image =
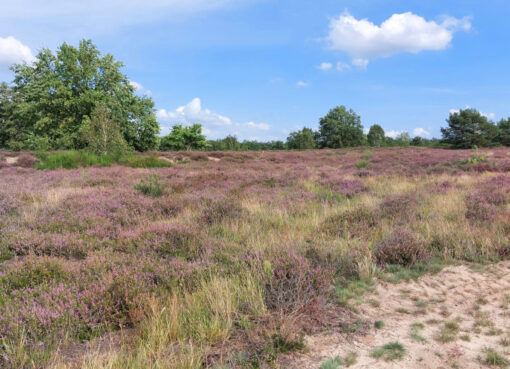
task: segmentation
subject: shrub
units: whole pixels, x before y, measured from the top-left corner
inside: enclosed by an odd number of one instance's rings
[[[166,256],[176,256],[191,260],[199,258],[205,253],[206,249],[204,243],[204,236],[188,227],[175,226],[171,225],[157,225],[150,228],[145,235],[151,246],[153,248],[161,255]]]
[[[402,194],[398,195],[392,196],[384,200],[380,206],[380,211],[382,216],[389,218],[392,220],[397,220],[404,221],[409,219],[413,216],[414,210],[417,204],[417,199],[415,194]]]
[[[429,255],[428,251],[424,248],[422,244],[411,231],[404,228],[397,228],[391,235],[380,242],[373,248],[373,253],[379,265],[395,264],[409,267],[419,262],[422,262],[428,259]]]
[[[283,255],[273,261],[272,265],[266,264],[265,294],[266,306],[272,310],[280,310],[286,312],[296,311],[310,303],[316,298],[324,294],[329,286],[331,285],[333,273],[329,270],[319,266],[313,267],[308,259],[291,252],[287,255]]]
[[[205,206],[202,216],[204,222],[210,225],[222,222],[222,221],[229,220],[237,219],[241,217],[243,213],[243,209],[240,204],[229,198],[225,198],[217,201],[212,202]]]
[[[363,207],[359,207],[327,218],[322,225],[322,231],[328,235],[333,236],[339,236],[360,237],[368,235],[379,223],[380,219],[378,214],[370,209]]]
[[[24,153],[19,156],[17,161],[17,165],[24,168],[30,168],[34,166],[35,161],[35,157],[33,155],[26,153]]]
[[[498,214],[498,209],[494,202],[499,202],[492,195],[480,192],[468,195],[466,199],[466,218],[477,221],[488,221],[494,218]]]
[[[135,187],[136,190],[144,195],[152,197],[159,197],[163,195],[164,189],[163,185],[159,181],[159,177],[156,175],[152,175],[146,180],[141,179],[139,183]]]

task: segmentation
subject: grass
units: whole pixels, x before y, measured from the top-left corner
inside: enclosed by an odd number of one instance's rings
[[[510,365],[510,361],[493,349],[491,348],[487,348],[483,351],[485,355],[483,360],[485,364],[489,365],[493,367],[506,368]]]
[[[355,364],[356,364],[358,356],[357,353],[353,352],[349,352],[345,357],[335,356],[334,358],[328,359],[321,363],[320,368],[321,369],[337,369],[341,366],[349,367]]]
[[[374,322],[374,326],[376,329],[380,329],[384,328],[385,324],[384,321],[379,320]]]
[[[440,329],[436,334],[434,338],[438,341],[442,343],[446,343],[450,342],[455,341],[459,332],[460,328],[457,322],[453,321],[446,321]]]
[[[46,169],[50,170],[61,169],[75,169],[83,167],[97,166],[108,167],[114,164],[122,165],[135,168],[148,168],[171,167],[172,163],[160,159],[154,155],[145,155],[129,153],[123,154],[114,154],[98,155],[84,151],[64,151],[66,152],[46,153],[37,153],[38,162],[36,165],[37,169]]]
[[[155,175],[151,175],[147,180],[141,179],[139,183],[134,187],[137,191],[144,195],[152,197],[160,197],[164,194],[164,189],[163,185],[159,182],[159,177]]]
[[[405,347],[401,343],[394,341],[396,342],[391,342],[373,350],[370,355],[374,358],[379,359],[383,359],[387,361],[392,361],[404,359],[403,358],[406,352]]]
[[[343,155],[326,155],[324,151],[239,153],[225,153],[218,162],[193,159],[170,170],[160,167],[159,154],[128,154],[123,157],[97,157],[77,152],[39,155],[41,168],[85,167],[81,170],[63,171],[20,170],[7,166],[0,169],[0,337],[6,336],[6,328],[22,318],[25,331],[12,330],[0,347],[0,367],[51,367],[55,347],[69,343],[71,349],[80,342],[125,327],[133,327],[132,335],[122,346],[103,353],[89,352],[82,363],[54,363],[62,369],[72,366],[86,368],[199,368],[225,365],[253,368],[275,365],[279,353],[303,349],[302,334],[319,320],[316,315],[338,303],[355,311],[359,304],[374,310],[384,306],[383,297],[364,297],[375,289],[377,277],[397,283],[439,271],[444,264],[468,260],[496,260],[502,240],[506,239],[505,206],[497,207],[497,218],[488,222],[470,222],[466,217],[466,194],[487,189],[491,180],[509,176],[503,173],[465,172],[456,163],[471,154],[463,151],[439,151],[408,148],[398,152],[392,149],[377,149],[363,159],[358,150],[342,150]],[[381,264],[373,252],[374,246],[389,237],[398,226],[415,233],[418,246],[429,251],[431,258],[410,266]],[[339,328],[348,335],[383,328],[385,323],[368,321],[359,307],[358,316]],[[416,298],[406,301],[404,314],[427,308],[439,314],[442,302]],[[409,198],[414,206],[389,213],[385,204],[387,198]],[[509,167],[508,149],[496,149],[491,159],[501,164],[489,170]],[[382,348],[382,356],[398,358],[402,351],[399,346]],[[282,304],[294,299],[306,302],[282,313]],[[361,189],[351,195],[339,195],[345,183]],[[369,171],[352,170],[361,159],[370,160]],[[409,327],[413,340],[425,336],[419,326]],[[62,307],[62,300],[81,310],[72,316]],[[486,333],[491,327],[481,314],[474,317]],[[39,321],[40,309],[53,320],[49,324]],[[329,311],[319,318],[327,320],[333,319]],[[411,299],[414,292],[407,291],[404,298]],[[306,316],[299,320],[293,309]],[[339,358],[347,365],[347,356]]]

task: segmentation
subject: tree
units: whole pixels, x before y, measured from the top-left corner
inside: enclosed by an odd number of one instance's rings
[[[498,135],[497,139],[499,144],[506,146],[510,146],[510,117],[506,120],[502,119],[497,125],[498,129]]]
[[[497,127],[478,111],[474,109],[465,109],[458,112],[452,112],[447,120],[448,126],[440,129],[443,137],[443,142],[450,144],[453,148],[469,149],[475,147],[489,147],[495,145],[498,132]]]
[[[110,110],[105,105],[99,104],[94,110],[89,121],[84,123],[82,131],[86,142],[88,151],[101,155],[124,152],[127,148],[127,144],[121,132],[119,125],[112,119]]]
[[[314,149],[316,145],[315,138],[315,133],[309,128],[303,128],[301,131],[291,132],[287,139],[287,145],[288,149],[303,150]]]
[[[369,132],[367,136],[367,140],[369,145],[375,147],[380,147],[384,145],[385,135],[385,133],[383,129],[380,125],[375,124],[370,127],[370,128]]]
[[[411,142],[412,141],[410,136],[409,133],[404,131],[397,135],[397,136],[394,141],[397,146],[409,146]]]
[[[42,49],[37,55],[34,64],[17,64],[12,67],[14,74],[13,86],[11,90],[14,106],[9,114],[9,118],[16,131],[2,129],[1,135],[7,135],[10,142],[20,142],[25,149],[31,145],[30,137],[37,137],[46,141],[52,149],[83,149],[87,144],[82,133],[84,124],[89,121],[97,103],[105,106],[111,111],[111,119],[118,124],[125,139],[129,146],[140,151],[155,149],[158,143],[159,125],[155,120],[154,103],[150,98],[137,96],[128,78],[121,71],[123,63],[116,61],[111,54],[102,55],[90,40],[82,40],[77,47],[63,43],[54,55],[49,49]]]
[[[351,109],[348,111],[343,105],[330,110],[328,114],[320,119],[319,124],[320,125],[318,139],[319,137],[319,142],[322,147],[335,148],[360,146],[365,143],[365,137],[363,133],[363,127],[359,116]]]
[[[206,136],[202,134],[202,124],[193,124],[190,126],[184,126],[181,124],[177,124],[172,127],[171,133],[161,139],[160,150],[164,151],[199,150],[205,149],[207,146]]]

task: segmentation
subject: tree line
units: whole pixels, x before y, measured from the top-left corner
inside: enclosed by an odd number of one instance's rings
[[[84,149],[100,154],[131,150],[141,151],[156,150],[167,151],[190,150],[297,150],[367,146],[377,147],[400,146],[439,146],[457,148],[488,147],[500,145],[510,146],[510,118],[496,124],[473,108],[452,112],[447,120],[448,126],[441,129],[442,139],[411,138],[406,131],[393,138],[387,137],[381,125],[373,124],[365,136],[360,116],[354,111],[343,106],[335,107],[319,120],[318,130],[306,128],[290,133],[286,141],[259,142],[255,141],[240,141],[232,135],[216,140],[207,140],[200,124],[185,125],[175,124],[167,136],[159,137],[160,127],[156,119],[154,103],[150,97],[137,95],[127,76],[120,71],[123,65],[110,54],[102,55],[90,40],[82,40],[77,47],[63,43],[54,54],[50,49],[40,50],[32,64],[15,64],[11,68],[15,75],[11,84],[0,83],[0,147],[12,150],[35,150]]]

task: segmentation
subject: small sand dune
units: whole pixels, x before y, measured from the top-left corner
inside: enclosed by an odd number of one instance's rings
[[[391,284],[380,282],[375,292],[365,296],[363,303],[357,307],[360,317],[369,321],[371,327],[367,335],[350,335],[333,332],[307,338],[308,353],[298,354],[291,358],[290,368],[320,368],[321,364],[337,356],[344,357],[351,352],[357,353],[357,362],[349,368],[403,368],[407,369],[420,368],[460,368],[464,369],[489,367],[484,361],[486,357],[485,348],[493,348],[505,360],[510,358],[510,261],[475,269],[463,265],[448,267],[438,274],[424,276],[419,281],[399,284]],[[371,356],[372,351],[376,348],[394,341],[400,342],[406,350],[402,359],[387,361],[383,358],[376,359]],[[374,321],[384,321],[384,327],[380,329],[374,328]]]

